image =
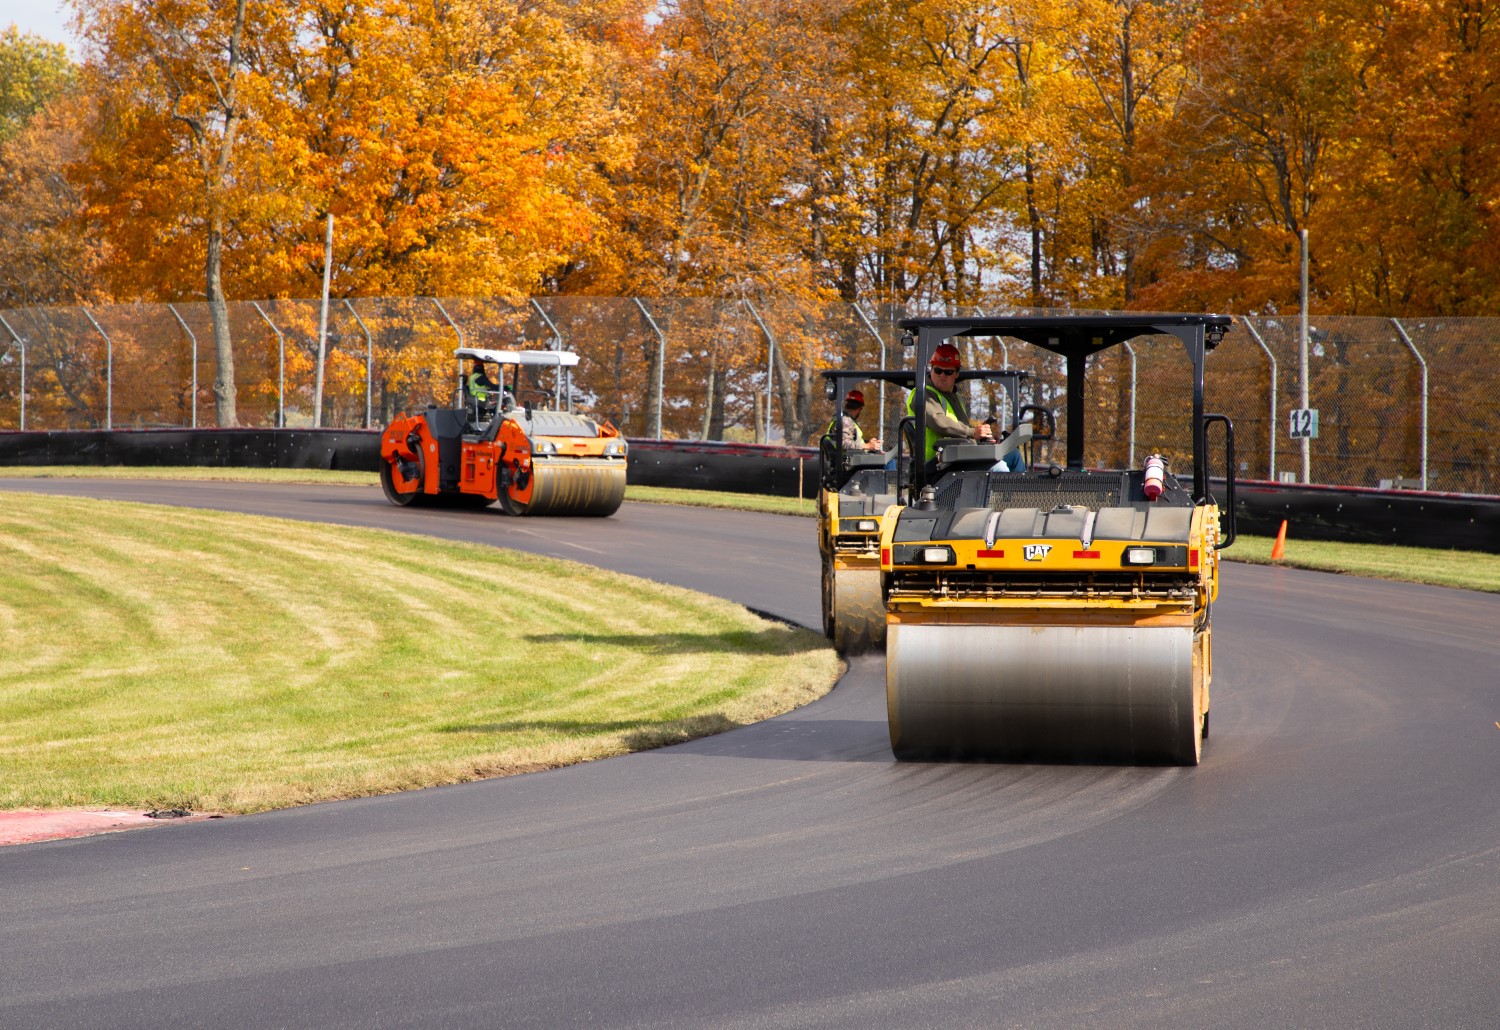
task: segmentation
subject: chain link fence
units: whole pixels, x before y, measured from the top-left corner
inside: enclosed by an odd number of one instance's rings
[[[628,436],[812,444],[832,417],[836,403],[824,396],[823,368],[905,368],[911,357],[899,344],[898,319],[917,314],[1012,314],[742,300],[550,297],[514,303],[492,298],[362,298],[329,304],[318,395],[321,304],[315,300],[239,302],[228,305],[237,422],[250,427],[305,427],[380,428],[398,412],[452,401],[460,377],[454,347],[570,349],[583,357],[570,382],[574,405],[614,421]],[[1500,496],[1500,319],[1314,318],[1308,330],[1308,407],[1318,412],[1316,439],[1292,439],[1288,416],[1301,405],[1300,335],[1297,317],[1241,317],[1207,361],[1207,408],[1231,416],[1237,432],[1239,478],[1375,487],[1383,486]],[[196,428],[216,426],[216,348],[208,304],[16,308],[0,312],[0,430]],[[1100,355],[1089,374],[1086,456],[1091,465],[1137,467],[1153,452],[1183,464],[1191,450],[1182,413],[1191,407],[1189,364],[1172,337],[1144,337]],[[1030,371],[1022,399],[1058,410],[1066,397],[1061,359],[1013,339],[962,340],[968,366]],[[903,390],[869,384],[866,432],[891,440],[904,408]],[[972,413],[1010,419],[1002,392],[975,383],[969,397]],[[551,403],[559,388],[548,371],[520,383],[523,402]]]

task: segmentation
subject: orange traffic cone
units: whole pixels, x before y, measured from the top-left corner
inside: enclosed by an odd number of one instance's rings
[[[1272,561],[1277,561],[1282,560],[1284,556],[1285,541],[1287,529],[1287,521],[1283,519],[1270,555]]]

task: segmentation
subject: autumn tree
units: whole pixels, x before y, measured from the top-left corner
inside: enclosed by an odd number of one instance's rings
[[[186,285],[170,273],[193,260],[201,265],[202,294],[211,312],[216,369],[213,388],[218,425],[237,425],[235,372],[224,282],[225,255],[238,221],[253,207],[256,176],[244,175],[240,133],[263,87],[251,70],[250,47],[282,29],[282,5],[244,0],[216,4],[208,0],[148,0],[127,4],[112,0],[75,0],[91,55],[85,71],[98,100],[99,120],[92,135],[88,189],[94,217],[119,256],[118,285],[128,293],[145,297],[171,296]]]
[[[1444,0],[1434,3],[1393,0],[1367,7],[1368,56],[1359,74],[1356,111],[1334,170],[1335,194],[1326,216],[1313,226],[1320,241],[1322,271],[1331,302],[1350,314],[1492,314],[1500,302],[1500,163],[1500,5],[1482,0]]]
[[[982,277],[978,260],[998,225],[1006,188],[1017,176],[1016,138],[1006,122],[1007,65],[1014,36],[1003,5],[950,2],[902,3],[870,0],[850,6],[840,27],[850,44],[842,71],[851,80],[848,95],[853,104],[841,124],[835,152],[843,162],[841,207],[853,224],[838,237],[855,255],[832,254],[837,265],[857,268],[856,293],[883,303],[973,303]]]
[[[0,207],[7,215],[0,223],[0,308],[25,305],[69,303],[92,292],[97,253],[79,229],[84,202],[65,172],[77,158],[87,102],[75,93],[76,71],[64,48],[10,28],[0,34]]]
[[[1151,139],[1150,177],[1140,187],[1148,196],[1151,240],[1141,258],[1148,266],[1138,300],[1144,307],[1217,310],[1296,309],[1301,232],[1319,215],[1331,188],[1330,171],[1347,138],[1361,56],[1359,3],[1335,4],[1299,0],[1210,0],[1188,46],[1187,64],[1191,69],[1175,119]],[[1315,257],[1314,278],[1322,274]]]
[[[75,69],[63,45],[49,42],[35,35],[21,32],[13,24],[0,32],[0,145],[12,137],[39,111],[52,101],[67,92],[75,80]]]
[[[1061,25],[1056,25],[1072,79],[1082,87],[1069,98],[1075,117],[1063,145],[1074,152],[1080,171],[1073,190],[1075,206],[1085,209],[1087,276],[1111,282],[1104,290],[1083,288],[1070,291],[1074,296],[1087,295],[1100,307],[1131,306],[1137,295],[1136,253],[1139,235],[1146,229],[1138,212],[1137,165],[1142,161],[1138,143],[1142,131],[1161,126],[1173,117],[1182,84],[1184,45],[1197,17],[1198,3],[1180,0],[1073,0]]]

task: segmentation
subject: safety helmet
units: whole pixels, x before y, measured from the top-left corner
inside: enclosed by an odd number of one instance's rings
[[[845,407],[858,406],[862,407],[865,403],[863,392],[857,389],[852,389],[845,395],[844,404]]]
[[[956,370],[961,369],[961,358],[958,350],[955,345],[945,343],[936,348],[932,355],[929,364],[933,369]]]

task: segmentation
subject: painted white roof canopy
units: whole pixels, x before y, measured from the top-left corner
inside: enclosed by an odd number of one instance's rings
[[[504,350],[462,347],[455,350],[456,356],[461,359],[477,359],[487,362],[507,364],[561,367],[576,366],[579,362],[578,354],[570,351],[552,350]]]

